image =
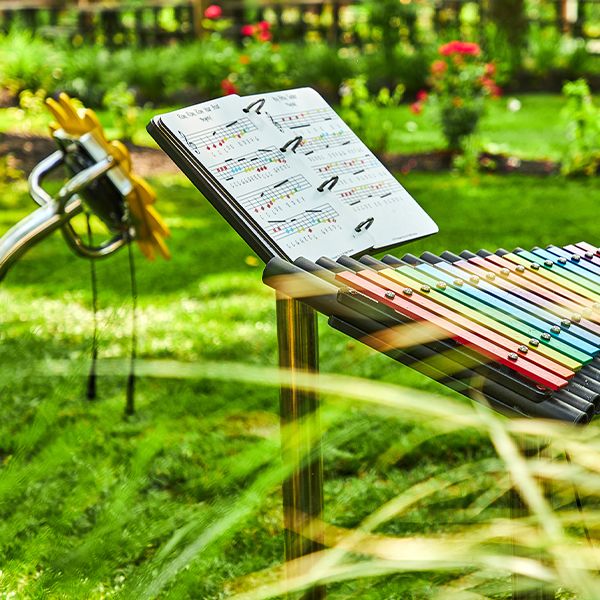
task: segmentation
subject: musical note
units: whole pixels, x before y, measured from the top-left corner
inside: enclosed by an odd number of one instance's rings
[[[291,201],[303,191],[312,187],[310,183],[301,175],[296,175],[279,182],[273,185],[267,186],[247,194],[242,195],[237,199],[240,203],[248,212],[258,214],[277,207],[281,202]],[[301,196],[297,200],[302,201]]]
[[[275,241],[280,241],[293,235],[304,234],[316,234],[316,228],[320,230],[322,225],[326,225],[336,224],[339,214],[330,204],[325,204],[318,207],[311,209],[305,211],[287,219],[268,221],[269,225],[268,231]]]
[[[249,133],[257,130],[257,128],[248,117],[244,117],[226,124],[213,128],[205,129],[185,135],[179,130],[180,135],[184,138],[187,144],[197,151],[199,146],[208,151],[219,149],[226,145],[230,140],[239,140]]]
[[[325,174],[333,173],[337,175],[359,175],[369,169],[376,168],[379,164],[375,156],[370,153],[353,159],[336,161],[315,166],[316,173]]]
[[[234,159],[228,159],[225,161],[214,165],[211,169],[216,178],[222,181],[231,181],[239,175],[264,173],[269,170],[278,165],[286,165],[286,159],[284,154],[276,147],[270,147],[268,148],[260,149],[247,155]]]

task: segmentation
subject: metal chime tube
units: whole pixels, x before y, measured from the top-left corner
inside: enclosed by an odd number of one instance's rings
[[[291,386],[281,388],[280,402],[282,433],[282,452],[284,463],[294,465],[294,471],[283,484],[283,498],[286,560],[290,562],[323,549],[322,537],[323,489],[323,465],[320,444],[319,401],[316,393],[300,389],[292,382]],[[277,294],[277,324],[280,367],[296,372],[318,372],[318,342],[316,312],[305,303]],[[320,600],[325,598],[325,587],[319,586],[310,590],[303,596],[303,600]],[[301,575],[290,566],[288,576]]]

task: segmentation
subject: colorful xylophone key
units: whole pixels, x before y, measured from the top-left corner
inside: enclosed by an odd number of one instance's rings
[[[341,257],[336,261],[326,258],[313,262],[300,258],[293,264],[278,258],[271,260],[265,270],[265,282],[285,294],[300,298],[328,316],[332,327],[347,334],[467,396],[484,400],[500,412],[586,423],[600,407],[600,250],[581,242],[561,248],[557,246],[524,250],[452,254],[446,251],[439,256],[426,252],[419,258],[408,254],[401,259],[388,255],[381,260],[364,255],[359,261],[349,257]]]

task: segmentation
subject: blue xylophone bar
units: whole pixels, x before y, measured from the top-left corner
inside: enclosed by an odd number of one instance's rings
[[[264,282],[285,294],[301,299],[328,316],[331,327],[350,336],[466,396],[487,402],[493,408],[505,414],[556,419],[576,423],[587,423],[600,407],[600,309],[600,256],[596,248],[580,242],[563,248],[553,246],[493,254],[484,251],[440,254],[425,253],[419,258],[407,254],[400,259],[388,254],[381,260],[366,255],[359,260],[344,256],[335,261],[324,257],[315,263],[301,258],[293,264],[280,258],[272,259],[265,269]]]

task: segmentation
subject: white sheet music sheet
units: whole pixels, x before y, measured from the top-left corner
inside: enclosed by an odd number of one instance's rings
[[[374,248],[380,248],[435,233],[439,230],[434,222],[320,95],[310,87],[264,94],[244,98],[243,102],[251,102],[260,98],[265,98],[263,112],[267,114],[277,128],[290,138],[302,135],[302,140],[295,153],[306,164],[306,170],[311,171],[322,181],[336,175],[340,178],[331,192],[335,198],[334,207],[348,207],[354,214],[354,227],[369,219],[373,219],[368,231],[374,238]]]
[[[323,178],[309,168],[291,150],[281,151],[289,135],[275,127],[270,119],[253,111],[246,113],[242,110],[250,103],[236,94],[162,115],[161,122],[185,145],[187,149],[231,195],[257,224],[292,261],[301,256],[314,260],[322,256],[336,258],[344,254],[354,254],[373,245],[374,241],[369,231],[355,232],[356,220],[351,210],[332,192],[316,190]]]

